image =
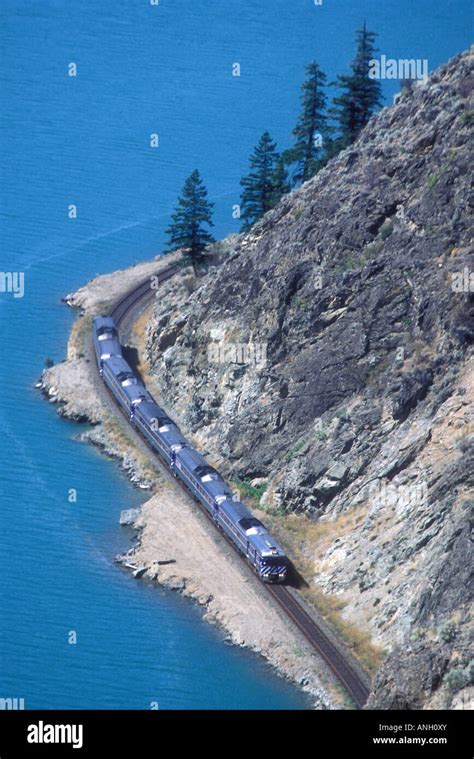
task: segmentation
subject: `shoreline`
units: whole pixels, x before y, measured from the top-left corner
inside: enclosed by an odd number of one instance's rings
[[[205,622],[217,625],[227,633],[226,642],[248,648],[263,657],[278,673],[298,686],[314,700],[314,709],[338,709],[351,708],[350,702],[330,671],[288,619],[270,600],[252,572],[226,543],[201,511],[177,485],[127,423],[108,396],[96,372],[89,334],[92,318],[118,297],[158,268],[157,260],[98,277],[63,299],[70,307],[81,310],[68,339],[67,358],[59,364],[44,370],[37,386],[61,416],[80,423],[89,423],[91,427],[77,436],[80,440],[96,446],[107,456],[116,460],[131,482],[151,495],[137,513],[128,516],[136,535],[133,545],[124,555],[109,558],[139,578],[182,594],[201,605]],[[152,305],[148,304],[137,319],[134,315],[132,330]]]

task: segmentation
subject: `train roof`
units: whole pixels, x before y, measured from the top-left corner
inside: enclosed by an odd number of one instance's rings
[[[120,357],[122,354],[122,349],[118,337],[115,337],[111,339],[106,339],[98,342],[98,350],[100,359],[105,360],[110,360],[111,357]]]
[[[219,506],[220,511],[223,511],[227,517],[231,520],[233,524],[238,525],[240,519],[251,518],[251,514],[247,507],[242,502],[229,499],[225,499]]]
[[[143,402],[140,406],[140,413],[144,420],[150,425],[151,425],[154,420],[160,419],[167,416],[162,408],[153,400]]]
[[[142,402],[149,399],[149,395],[144,385],[140,384],[132,385],[121,387],[126,396],[128,400],[132,403]]]
[[[165,412],[151,397],[143,402],[138,407],[136,412],[150,428],[153,433],[158,436],[169,446],[184,446],[188,443],[181,433],[178,426],[167,416]],[[156,424],[157,420],[163,421],[167,420],[167,425],[158,428]]]
[[[93,324],[96,331],[101,328],[115,329],[116,331],[117,327],[115,321],[112,317],[108,316],[99,316],[94,318]]]
[[[172,448],[176,447],[182,449],[177,452],[177,457],[188,444],[186,439],[178,428],[173,422],[165,427],[162,427],[158,430],[153,430],[155,435],[162,439],[168,447]]]
[[[208,466],[206,461],[202,455],[191,446],[188,443],[188,446],[177,454],[177,457],[180,461],[190,472],[194,472],[195,469],[200,466]]]
[[[115,322],[111,317],[96,317],[94,320],[94,340],[98,354],[100,359],[107,360],[114,356],[122,356],[122,350]]]
[[[262,525],[263,529],[256,528],[255,531],[251,530],[246,533],[250,543],[255,547],[260,555],[264,557],[285,557],[286,555],[280,544],[270,535],[266,529]]]
[[[109,370],[117,377],[122,373],[130,374],[138,380],[132,369],[126,360],[121,356],[113,356],[105,362]]]

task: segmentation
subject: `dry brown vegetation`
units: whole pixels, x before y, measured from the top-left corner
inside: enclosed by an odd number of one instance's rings
[[[366,506],[360,506],[340,516],[333,521],[316,521],[300,514],[281,515],[266,513],[265,520],[267,526],[283,545],[304,583],[300,588],[300,592],[308,603],[335,629],[347,647],[369,672],[376,672],[385,653],[383,649],[373,643],[370,634],[342,617],[342,612],[346,604],[343,596],[326,594],[318,585],[314,575],[314,557],[323,555],[336,538],[356,529],[366,516]]]

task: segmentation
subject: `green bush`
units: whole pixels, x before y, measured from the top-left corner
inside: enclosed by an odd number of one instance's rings
[[[235,482],[236,487],[240,490],[244,497],[251,498],[259,500],[265,492],[267,488],[267,483],[261,483],[255,486],[251,486],[251,481],[247,479],[241,480],[236,479]]]
[[[464,670],[459,668],[451,669],[444,680],[452,692],[457,691],[465,687],[469,682],[469,677],[468,673]]]
[[[392,234],[394,227],[393,223],[391,222],[385,222],[382,226],[380,232],[382,240],[384,241]]]
[[[439,634],[442,640],[446,642],[451,642],[455,639],[457,631],[456,625],[452,622],[447,622],[440,628]]]

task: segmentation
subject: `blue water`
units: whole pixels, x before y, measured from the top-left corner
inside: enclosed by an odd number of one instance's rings
[[[428,57],[431,69],[469,45],[472,32],[468,1],[422,2],[326,1],[319,8],[310,0],[162,0],[157,8],[142,0],[87,2],[3,0],[1,32],[1,223],[0,270],[25,272],[25,296],[21,300],[0,292],[1,384],[1,546],[0,697],[23,697],[27,708],[147,708],[155,700],[161,708],[307,708],[308,700],[252,654],[224,645],[222,634],[202,622],[199,610],[186,600],[134,580],[111,562],[114,554],[127,547],[131,535],[117,526],[120,509],[140,504],[140,496],[111,463],[74,439],[79,427],[60,420],[33,388],[46,356],[62,360],[73,316],[58,300],[96,274],[140,261],[161,251],[169,215],[185,177],[198,166],[215,203],[216,237],[237,230],[231,206],[239,201],[239,178],[246,170],[247,156],[263,130],[268,127],[282,148],[288,146],[298,107],[299,89],[305,64],[315,58],[331,78],[345,69],[353,55],[353,31],[365,19],[379,35],[379,49],[392,57]],[[150,133],[159,133],[160,148],[149,148]],[[399,86],[389,82],[385,89],[388,103]],[[78,490],[78,503],[70,504],[67,497],[70,487]],[[68,204],[77,204],[78,219],[67,218]],[[78,77],[67,77],[67,65],[77,63]],[[241,78],[230,76],[234,62],[241,63]],[[77,645],[67,643],[70,630],[77,632]]]

